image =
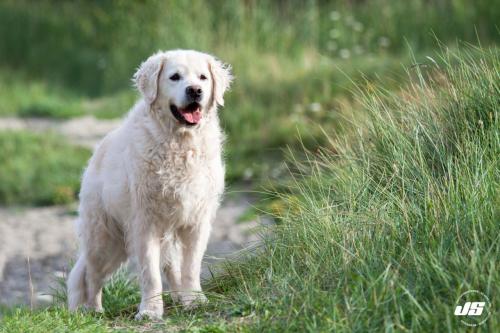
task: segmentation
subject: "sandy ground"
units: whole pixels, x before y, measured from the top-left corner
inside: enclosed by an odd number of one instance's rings
[[[72,207],[55,206],[39,208],[16,208],[8,207],[0,208],[0,304],[7,305],[24,304],[37,306],[52,302],[53,289],[58,287],[57,279],[66,277],[69,264],[75,259],[77,251],[77,242],[73,224],[75,217]],[[208,276],[207,264],[215,262],[231,255],[245,247],[254,245],[257,241],[256,231],[261,223],[269,224],[269,220],[263,219],[238,224],[239,219],[251,205],[253,201],[252,197],[246,194],[232,194],[223,203],[218,213],[205,258],[204,276]],[[120,124],[115,120],[98,120],[92,117],[84,117],[63,121],[34,119],[0,118],[0,130],[26,130],[36,132],[52,131],[63,135],[72,143],[92,148],[108,132]]]

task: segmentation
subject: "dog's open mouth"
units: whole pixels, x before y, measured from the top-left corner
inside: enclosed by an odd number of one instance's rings
[[[174,105],[170,105],[170,109],[175,118],[180,122],[187,125],[195,125],[199,123],[202,117],[201,110],[201,105],[195,102],[193,102],[182,108],[178,108],[178,107]]]

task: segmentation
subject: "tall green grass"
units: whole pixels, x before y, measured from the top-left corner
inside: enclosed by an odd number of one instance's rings
[[[294,161],[295,181],[286,191],[277,194],[284,202],[278,224],[257,255],[244,262],[230,265],[226,279],[211,282],[225,292],[247,313],[253,313],[251,331],[330,331],[361,332],[398,331],[435,332],[468,330],[453,313],[458,296],[467,290],[480,289],[494,301],[500,294],[498,259],[500,255],[500,172],[500,53],[496,50],[482,52],[475,50],[459,54],[446,53],[441,60],[446,65],[431,71],[430,79],[416,67],[415,83],[404,92],[396,93],[369,88],[361,96],[366,114],[364,121],[353,124],[351,141],[331,136],[331,144],[305,162]],[[495,332],[500,327],[498,307],[493,306],[491,316],[481,329]]]

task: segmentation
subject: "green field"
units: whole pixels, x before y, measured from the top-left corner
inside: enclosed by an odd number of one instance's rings
[[[110,331],[267,332],[380,332],[450,332],[470,330],[453,315],[456,298],[466,290],[479,289],[493,301],[490,318],[478,330],[494,332],[500,329],[498,302],[500,292],[498,260],[500,256],[500,118],[500,29],[500,5],[494,0],[388,1],[199,1],[183,2],[143,1],[65,2],[3,1],[0,10],[0,44],[0,116],[66,119],[87,114],[106,119],[122,116],[137,98],[130,80],[139,62],[157,49],[194,48],[212,53],[232,65],[236,80],[220,113],[227,136],[226,155],[228,188],[246,182],[262,197],[257,206],[272,215],[277,224],[263,232],[262,245],[214,268],[216,277],[205,282],[209,304],[188,313],[179,308],[165,295],[167,309],[164,324],[132,321],[140,297],[136,283],[119,274],[104,289],[104,315],[87,313],[69,314],[59,302],[43,310],[6,309],[0,320],[0,332],[106,332]],[[71,202],[76,198],[80,173],[90,152],[63,142],[58,137],[17,132],[0,132],[0,205],[46,205]]]

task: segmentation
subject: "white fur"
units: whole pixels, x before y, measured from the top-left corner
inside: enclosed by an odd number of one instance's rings
[[[223,137],[217,115],[217,106],[223,104],[223,94],[228,88],[232,78],[228,67],[209,55],[194,51],[177,50],[156,53],[141,65],[133,78],[142,97],[129,113],[122,126],[107,135],[96,149],[83,176],[77,227],[81,245],[81,254],[68,279],[68,304],[72,311],[82,306],[102,312],[101,292],[104,281],[130,256],[136,257],[140,270],[139,275],[142,297],[137,318],[150,317],[161,317],[163,313],[161,275],[163,269],[171,287],[173,297],[187,308],[207,299],[201,294],[200,277],[201,262],[224,187],[224,167],[221,155]],[[169,110],[171,104],[181,107],[186,104],[185,87],[194,84],[200,85],[203,90],[201,122],[194,126],[186,126],[178,122]],[[173,81],[169,78],[176,73],[180,74],[181,80]],[[206,76],[206,80],[200,80],[202,74]]]

